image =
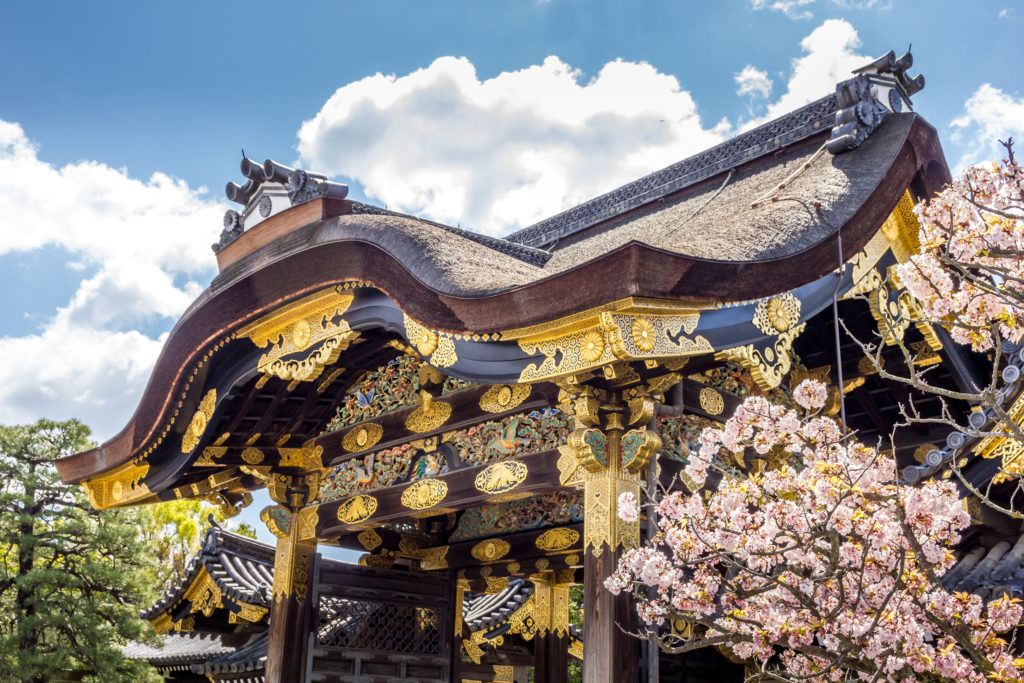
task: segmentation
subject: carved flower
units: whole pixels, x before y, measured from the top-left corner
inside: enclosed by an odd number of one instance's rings
[[[596,361],[602,356],[604,349],[604,339],[602,334],[595,330],[590,330],[583,335],[581,342],[581,354],[583,359],[588,362],[592,362]]]
[[[633,340],[637,348],[643,352],[650,352],[655,347],[655,330],[653,324],[645,318],[639,317],[632,322],[632,334]]]
[[[412,340],[418,352],[425,357],[429,356],[437,349],[438,343],[438,336],[428,329],[424,327],[420,327]]]
[[[208,419],[205,413],[201,411],[197,411],[193,417],[188,428],[188,432],[196,439],[199,439],[203,434],[208,423]]]
[[[295,346],[299,350],[304,350],[309,343],[311,338],[311,328],[309,322],[305,320],[299,320],[294,326],[292,333],[292,340]]]
[[[776,330],[783,332],[790,328],[793,322],[791,314],[782,298],[775,297],[768,302],[767,309],[768,319]]]

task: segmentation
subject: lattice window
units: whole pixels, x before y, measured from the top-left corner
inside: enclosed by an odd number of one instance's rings
[[[440,615],[438,610],[385,602],[328,596],[320,596],[320,619],[316,644],[326,647],[428,655],[442,655],[442,637],[439,629]]]

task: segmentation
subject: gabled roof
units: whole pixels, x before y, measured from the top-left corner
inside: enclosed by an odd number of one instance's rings
[[[215,526],[207,531],[199,554],[191,561],[185,575],[178,582],[157,604],[141,614],[143,618],[152,620],[165,613],[177,610],[191,588],[204,574],[209,576],[223,595],[237,602],[269,609],[273,579],[274,548],[252,539],[229,532]]]
[[[928,196],[950,178],[934,129],[916,114],[889,109],[879,100],[886,77],[891,83],[889,103],[902,80],[877,73],[859,75],[838,85],[836,93],[721,145],[500,241],[347,200],[339,188],[306,172],[290,184],[288,206],[234,235],[218,254],[223,270],[172,330],[133,417],[123,431],[99,448],[56,461],[64,482],[85,482],[98,507],[139,504],[191,493],[170,488],[201,483],[193,458],[213,441],[233,395],[259,391],[252,371],[264,351],[239,332],[300,302],[336,288],[339,299],[353,292],[341,319],[377,349],[422,327],[450,342],[436,360],[445,373],[467,381],[493,383],[531,382],[593,367],[612,359],[612,344],[605,344],[604,355],[577,368],[559,365],[566,354],[545,355],[540,348],[519,345],[527,335],[586,313],[591,319],[610,310],[627,314],[632,306],[666,306],[701,314],[694,339],[669,336],[672,346],[658,356],[713,354],[753,343],[767,349],[774,341],[752,322],[759,298],[796,292],[803,306],[794,325],[818,313],[836,290],[830,273],[864,248],[904,196]],[[208,429],[189,447],[182,437],[209,394]],[[317,437],[320,422],[312,418],[287,431],[294,444]],[[300,173],[271,163],[260,172],[284,194],[283,178]],[[234,492],[260,485],[235,471]],[[639,358],[648,352],[619,350],[616,358]],[[340,363],[355,376],[366,367]],[[352,378],[332,374],[338,387]]]

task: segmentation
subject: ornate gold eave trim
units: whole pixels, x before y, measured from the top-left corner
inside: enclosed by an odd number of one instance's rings
[[[146,484],[142,482],[148,472],[150,466],[148,462],[143,461],[138,464],[130,462],[111,471],[84,481],[80,483],[94,508],[100,510],[136,504],[145,499],[151,497],[151,493]]]
[[[667,315],[698,314],[703,311],[719,308],[718,302],[687,302],[637,297],[627,297],[603,305],[534,325],[502,331],[499,338],[503,341],[512,341],[516,340],[539,341],[552,338],[593,327],[599,323],[601,314],[610,312],[629,315]]]

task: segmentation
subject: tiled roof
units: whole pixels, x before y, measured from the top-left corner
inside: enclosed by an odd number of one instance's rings
[[[218,527],[212,527],[205,536],[200,553],[191,562],[185,575],[172,590],[168,592],[162,600],[141,615],[145,619],[153,619],[168,609],[174,608],[204,568],[225,596],[240,602],[269,608],[273,576],[274,547],[224,530]]]
[[[218,637],[203,634],[178,633],[174,632],[164,636],[163,644],[157,646],[134,642],[130,642],[121,649],[126,658],[134,660],[145,660],[155,667],[164,668],[185,669],[192,664],[205,662],[212,658],[232,652],[234,648],[224,646]]]
[[[251,672],[255,675],[250,679],[244,678],[239,680],[262,683],[267,654],[268,632],[264,632],[249,639],[247,643],[221,656],[209,659],[206,663],[192,666],[192,672],[207,675],[213,675],[230,673]]]
[[[970,549],[962,558],[942,579],[943,586],[949,590],[975,593],[985,599],[997,599],[1006,593],[1014,598],[1024,598],[1024,533],[1016,541],[1007,540],[986,544],[979,544]]]
[[[496,594],[468,594],[463,603],[463,621],[470,631],[477,631],[483,629],[491,630],[503,624],[505,620],[528,600],[533,591],[532,583],[516,578],[510,578],[508,587]]]

